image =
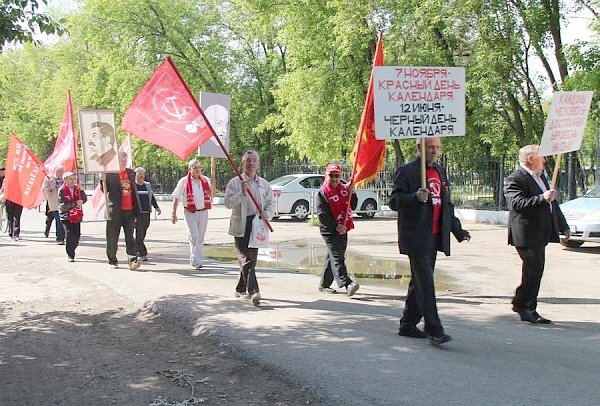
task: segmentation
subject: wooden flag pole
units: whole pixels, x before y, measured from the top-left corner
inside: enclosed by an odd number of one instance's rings
[[[553,173],[552,181],[551,186],[552,189],[556,190],[558,174],[560,169],[560,165],[562,154],[558,154],[555,160],[555,165]]]
[[[425,138],[423,137],[421,138],[420,147],[421,171],[421,186],[422,188],[426,188],[426,155]]]
[[[214,198],[216,194],[216,161],[214,157],[211,157],[210,163],[211,179],[211,198]]]

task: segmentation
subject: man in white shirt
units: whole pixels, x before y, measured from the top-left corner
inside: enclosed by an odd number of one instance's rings
[[[211,209],[211,198],[210,181],[207,177],[202,175],[200,163],[198,159],[192,159],[188,164],[188,174],[179,180],[175,189],[172,194],[173,198],[173,206],[171,220],[174,225],[177,221],[177,207],[181,201],[184,208],[184,217],[186,221],[188,232],[190,252],[190,264],[197,269],[203,268],[203,247],[208,219],[208,215],[207,210]]]

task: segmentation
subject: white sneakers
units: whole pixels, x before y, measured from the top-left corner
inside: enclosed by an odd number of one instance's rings
[[[351,283],[351,284],[346,287],[347,292],[347,296],[350,297],[354,295],[359,288],[360,287],[358,283],[354,282]]]
[[[135,270],[139,268],[140,266],[140,262],[138,260],[134,260],[129,262],[129,269],[131,270]]]

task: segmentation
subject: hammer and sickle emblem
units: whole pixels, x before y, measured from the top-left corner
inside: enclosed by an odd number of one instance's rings
[[[191,107],[183,106],[178,105],[176,96],[166,97],[163,101],[162,106],[162,110],[170,116],[180,120],[184,119],[188,114],[191,110]]]

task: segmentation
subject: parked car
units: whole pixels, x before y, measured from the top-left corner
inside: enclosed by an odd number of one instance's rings
[[[316,194],[320,188],[324,181],[325,176],[320,174],[289,174],[270,181],[270,184],[274,192],[276,204],[275,218],[284,215],[289,215],[298,220],[305,220],[313,211],[313,204],[316,198]],[[354,212],[365,218],[373,218],[376,211],[380,208],[377,193],[369,190],[357,189],[356,191],[358,199],[357,208]]]
[[[565,247],[575,248],[580,246],[585,242],[593,242],[600,243],[600,185],[583,196],[561,204],[560,207],[569,225],[571,232],[571,238],[567,241],[560,241]]]

